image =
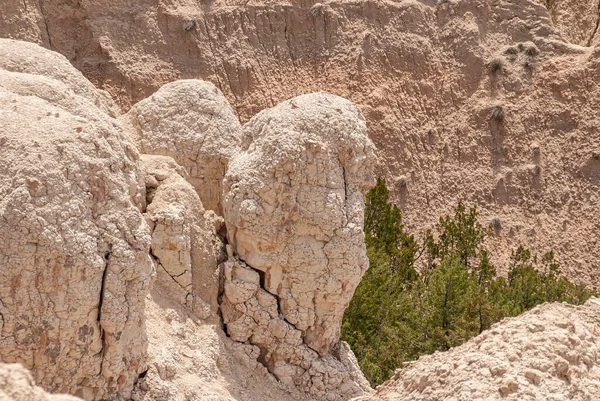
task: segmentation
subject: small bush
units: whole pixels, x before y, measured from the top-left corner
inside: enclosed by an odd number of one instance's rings
[[[504,111],[502,107],[503,106],[497,105],[492,108],[492,109],[490,113],[490,118],[494,121],[500,124],[504,122],[505,116],[505,115]]]
[[[530,46],[525,50],[525,54],[528,56],[533,57],[537,56],[540,53],[538,48],[535,46]]]
[[[523,65],[525,69],[531,72],[532,72],[535,70],[536,66],[536,61],[531,58],[529,58],[529,59],[525,61]]]
[[[495,58],[488,63],[487,68],[489,73],[494,74],[496,74],[501,73],[504,67],[504,62],[502,58]]]
[[[188,31],[190,31],[196,28],[197,24],[198,23],[194,20],[186,20],[184,23],[183,29],[187,32]]]
[[[504,51],[504,54],[509,60],[514,61],[518,56],[519,51],[518,50],[516,47],[510,47]]]

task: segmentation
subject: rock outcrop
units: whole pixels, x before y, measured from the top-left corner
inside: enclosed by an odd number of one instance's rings
[[[196,80],[182,80],[165,85],[150,97],[135,104],[123,119],[131,125],[131,133],[141,152],[147,154],[170,156],[186,169],[189,181],[196,190],[204,206],[222,216],[221,198],[222,183],[229,160],[240,150],[241,126],[229,103],[217,87],[208,82]]]
[[[223,92],[242,121],[293,96],[323,90],[349,99],[363,112],[369,127],[369,135],[379,150],[378,174],[385,176],[394,199],[402,208],[405,227],[421,236],[460,200],[477,205],[483,219],[501,221],[491,261],[506,266],[511,250],[522,244],[539,253],[554,249],[569,277],[600,289],[600,247],[587,240],[600,230],[598,182],[579,168],[600,148],[600,122],[596,117],[600,104],[598,44],[600,40],[598,0],[545,1],[431,0],[409,1],[376,0],[278,1],[215,0],[203,2],[176,0],[134,3],[117,0],[65,2],[26,0],[4,0],[0,17],[0,36],[34,40],[63,54],[96,85],[110,92],[125,111],[137,102],[152,95],[160,86],[177,79],[199,78],[212,82]],[[491,126],[488,115],[494,106],[502,106],[506,117],[502,127]],[[520,45],[531,41],[540,51],[534,57],[519,51]],[[488,63],[498,57],[503,67],[497,74],[490,74]]]
[[[123,133],[116,121],[101,108],[104,96],[94,92],[93,87],[63,57],[34,45],[0,39],[0,360],[7,363],[21,363],[32,372],[37,384],[48,390],[80,395],[88,400],[129,395],[139,373],[144,370],[145,338],[144,300],[154,271],[148,252],[150,241],[149,230],[140,212],[143,203],[142,176],[138,166],[138,152]]]
[[[583,307],[556,303],[541,305],[515,318],[506,319],[464,344],[445,352],[422,357],[417,361],[408,363],[402,368],[371,397],[366,397],[355,400],[368,401],[475,400],[594,400],[600,398],[600,340],[597,333],[600,323],[600,300],[592,297]]]
[[[342,384],[340,395],[347,396],[367,390],[349,376],[342,364],[330,354],[331,347],[338,341],[343,313],[368,266],[363,229],[364,194],[374,183],[374,146],[366,135],[366,124],[358,110],[347,100],[329,94],[320,93],[297,97],[258,114],[243,127],[246,150],[233,159],[224,181],[224,209],[229,241],[240,262],[230,259],[224,266],[224,294],[221,308],[227,332],[234,340],[258,345],[262,351],[261,359],[280,380],[310,389],[316,395],[334,397]]]
[[[189,176],[184,169],[168,156],[141,155],[141,163],[145,178],[147,207],[145,215],[152,232],[151,253],[157,264],[158,285],[167,287],[171,297],[195,312],[198,317],[205,320],[217,317],[218,305],[219,281],[218,265],[224,258],[224,245],[217,233],[224,224],[223,219],[211,211],[206,211],[195,189],[187,180]]]
[[[190,397],[220,394],[225,399],[245,399],[241,384],[228,389],[232,377],[247,381],[257,375],[270,384],[254,386],[252,400],[274,392],[283,400],[315,399],[342,400],[371,391],[346,343],[338,343],[342,314],[367,267],[363,230],[364,194],[374,181],[374,146],[366,135],[366,124],[360,112],[347,100],[324,93],[301,96],[259,114],[242,128],[227,102],[214,85],[194,80],[171,83],[118,120],[113,102],[97,90],[62,57],[34,45],[0,39],[0,199],[0,360],[23,365],[46,391],[74,394],[88,401],[106,399],[158,400],[186,394]],[[22,374],[7,397],[46,397]],[[225,261],[225,234],[229,240],[229,260]],[[200,365],[214,372],[207,375],[197,370]],[[149,154],[139,154],[135,144]],[[204,199],[214,210],[203,207]]]
[[[16,364],[0,364],[0,401],[82,401],[78,398],[67,395],[49,394],[40,388],[35,386],[30,373],[20,365]]]
[[[566,40],[572,43],[584,46],[591,46],[600,43],[600,31],[599,27],[600,21],[600,3],[595,0],[570,0],[557,2],[549,0],[538,0],[547,7],[553,21],[555,25]]]

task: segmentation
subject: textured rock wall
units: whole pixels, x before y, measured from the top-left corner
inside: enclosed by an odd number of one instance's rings
[[[280,380],[307,388],[315,395],[344,398],[361,393],[369,388],[357,378],[352,377],[340,361],[332,356],[331,349],[338,341],[343,313],[360,280],[368,267],[363,229],[364,194],[374,183],[375,148],[366,135],[366,124],[361,114],[349,101],[329,94],[320,93],[297,97],[258,114],[244,126],[244,150],[232,160],[224,182],[224,211],[230,245],[244,263],[230,259],[224,266],[224,294],[221,308],[227,332],[234,340],[258,345],[262,351],[261,359]]]
[[[149,230],[140,213],[143,197],[137,151],[121,131],[117,122],[96,106],[104,97],[60,56],[33,45],[0,39],[0,226],[0,360],[9,363],[19,362],[32,371],[36,382],[47,390],[76,394],[90,400],[119,395],[127,397],[139,373],[144,370],[145,342],[144,298],[150,284],[153,268],[148,252],[150,241]]]
[[[40,388],[36,387],[30,373],[20,365],[14,364],[0,364],[0,401],[77,401],[81,399],[67,395],[52,395],[47,393]]]
[[[152,232],[151,253],[157,265],[158,284],[167,288],[172,298],[192,311],[200,318],[205,320],[217,318],[219,284],[218,265],[224,257],[222,241],[217,234],[224,222],[222,218],[215,215],[214,211],[206,211],[195,189],[185,178],[189,178],[184,168],[178,165],[172,158],[165,156],[142,155],[141,160],[145,178],[147,207],[145,215]]]
[[[600,42],[600,31],[599,27],[600,19],[600,3],[594,0],[556,1],[546,0],[540,0],[547,8],[555,25],[562,35],[568,42],[584,46],[592,46]]]
[[[1,6],[0,35],[36,40],[66,55],[93,82],[109,91],[126,111],[132,104],[153,94],[162,84],[181,78],[201,78],[213,82],[228,98],[244,122],[259,111],[296,95],[322,90],[348,98],[361,109],[369,125],[369,135],[381,153],[377,171],[384,175],[403,211],[406,228],[423,233],[460,200],[477,204],[484,220],[499,220],[502,227],[492,245],[495,262],[506,263],[511,249],[522,243],[540,252],[553,248],[571,277],[597,287],[600,253],[594,233],[600,230],[598,187],[594,155],[600,146],[598,113],[600,94],[598,48],[574,46],[568,43],[584,44],[598,22],[596,1],[551,1],[547,8],[543,1],[469,0],[400,2],[391,0],[321,1],[211,1],[198,4],[183,0],[151,2],[106,0],[101,2],[85,0],[74,3],[6,0]],[[532,41],[541,53],[530,60],[522,54],[513,60],[510,49]],[[506,117],[503,130],[489,125],[489,112],[495,105],[503,106]],[[493,77],[488,74],[487,63],[496,57],[503,59],[504,69]],[[599,33],[597,29],[592,45],[598,44]]]
[[[212,83],[196,80],[181,80],[164,86],[150,97],[139,102],[123,118],[139,148],[142,153],[170,156],[186,169],[188,181],[193,185],[206,208],[222,214],[221,198],[222,181],[230,159],[240,150],[241,126],[228,101]]]
[[[87,400],[159,398],[173,393],[166,384],[190,367],[174,358],[167,364],[155,347],[147,365],[146,296],[150,294],[153,335],[170,314],[156,308],[176,308],[183,318],[193,337],[226,336],[217,328],[223,324],[230,338],[222,341],[236,359],[243,355],[246,367],[261,365],[264,378],[273,373],[281,382],[276,391],[308,391],[314,399],[342,400],[371,391],[346,343],[338,343],[342,314],[367,267],[363,230],[364,194],[374,181],[374,146],[366,135],[366,123],[357,109],[347,100],[323,93],[299,97],[258,115],[242,128],[222,94],[210,83],[190,79],[168,85],[117,121],[114,104],[106,94],[98,91],[62,57],[32,44],[0,39],[0,143],[0,359],[23,364],[46,391],[73,393]],[[8,396],[43,397],[26,376]],[[215,213],[225,213],[231,253],[219,272],[218,265],[224,258],[224,219]],[[217,365],[218,354],[205,360]],[[203,198],[216,210],[205,210]],[[169,339],[170,348],[184,349]],[[145,153],[139,155],[132,138]],[[149,293],[155,275],[155,290]]]

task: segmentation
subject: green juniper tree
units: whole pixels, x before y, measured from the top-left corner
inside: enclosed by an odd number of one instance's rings
[[[365,239],[370,267],[357,289],[345,314],[342,329],[342,338],[350,343],[366,376],[374,386],[388,379],[402,363],[439,350],[445,350],[461,344],[485,330],[505,316],[514,316],[544,302],[563,301],[578,304],[585,302],[593,293],[583,286],[574,284],[561,274],[559,264],[550,250],[540,260],[527,249],[520,247],[513,252],[506,277],[498,276],[484,245],[486,237],[491,233],[491,228],[480,223],[475,206],[468,208],[460,201],[455,208],[452,215],[441,217],[433,232],[428,233],[422,245],[404,230],[400,209],[389,201],[389,192],[383,179],[379,178],[375,187],[367,194],[365,216]]]

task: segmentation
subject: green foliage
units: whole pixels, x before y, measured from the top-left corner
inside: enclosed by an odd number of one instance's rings
[[[389,202],[389,193],[384,180],[379,178],[375,187],[367,194],[365,216],[365,235],[370,267],[355,293],[345,314],[342,329],[342,339],[349,342],[359,361],[360,366],[372,385],[377,385],[388,379],[403,362],[416,359],[420,356],[459,345],[490,327],[494,323],[507,316],[514,316],[541,303],[558,301],[581,304],[593,294],[583,286],[575,285],[561,275],[559,263],[555,260],[553,252],[547,252],[540,260],[527,249],[520,247],[512,253],[507,277],[498,277],[484,244],[486,238],[491,232],[491,228],[480,224],[476,207],[467,208],[461,201],[455,208],[452,215],[441,217],[433,233],[428,233],[422,245],[404,230],[400,209]]]

